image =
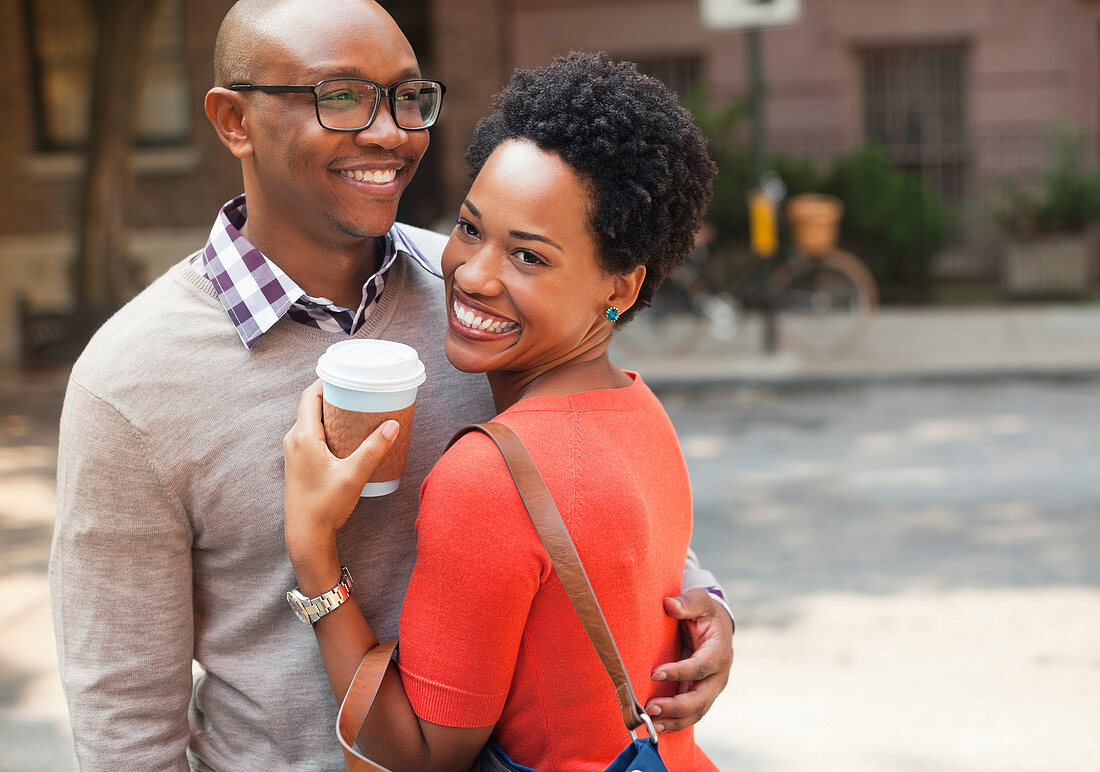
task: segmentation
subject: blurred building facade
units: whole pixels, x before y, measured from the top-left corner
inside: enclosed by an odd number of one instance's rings
[[[998,269],[995,212],[1000,184],[1006,179],[1033,180],[1050,166],[1058,132],[1080,132],[1088,161],[1095,163],[1100,135],[1100,1],[1091,0],[801,0],[801,18],[794,24],[762,31],[768,151],[824,163],[871,140],[879,144],[897,166],[921,175],[959,215],[961,233],[937,265],[942,276],[993,279]],[[515,67],[537,66],[568,50],[607,50],[613,57],[632,60],[683,94],[700,86],[714,105],[726,104],[746,93],[749,79],[744,32],[707,30],[700,20],[697,0],[476,0],[460,3],[436,2],[436,15],[449,17],[438,28],[439,64],[449,81],[458,81],[461,95],[447,107],[448,198],[456,198],[467,182],[456,162],[470,127],[487,106],[491,89]]]
[[[90,98],[90,83],[94,42],[92,12],[86,0],[11,0],[0,5],[0,61],[5,117],[0,128],[0,226],[0,356],[15,357],[18,316],[14,299],[21,294],[36,308],[65,307],[71,300],[70,268],[75,252]],[[138,111],[138,146],[133,156],[134,192],[130,206],[131,252],[141,279],[147,281],[203,243],[218,202],[229,198],[241,187],[240,174],[209,127],[201,104],[211,82],[213,39],[217,26],[232,0],[185,2],[169,0],[159,7],[146,56],[146,75],[142,93],[134,96],[134,109]]]
[[[769,149],[823,162],[872,138],[882,144],[896,164],[921,174],[962,210],[984,200],[1004,174],[1035,174],[1049,159],[1050,133],[1061,125],[1083,133],[1093,156],[1100,131],[1100,0],[803,0],[799,22],[762,32]],[[748,81],[743,33],[704,29],[696,0],[382,0],[410,36],[425,72],[449,84],[445,112],[424,165],[403,203],[403,218],[422,224],[441,222],[453,212],[468,183],[461,157],[471,129],[514,67],[538,66],[569,50],[606,50],[615,58],[630,59],[683,94],[701,85],[716,105],[743,95]],[[14,296],[22,292],[37,306],[63,306],[69,301],[68,268],[74,253],[93,40],[87,0],[9,0],[0,6],[0,89],[7,114],[0,130],[0,308],[0,358],[14,351]],[[140,141],[134,157],[135,193],[131,207],[132,257],[146,281],[202,243],[218,206],[241,190],[239,167],[208,127],[201,101],[212,80],[211,57],[216,28],[232,0],[162,0],[147,53],[143,91],[134,96]],[[986,247],[993,235],[975,226],[974,235],[940,270],[958,276],[988,276],[997,269]]]

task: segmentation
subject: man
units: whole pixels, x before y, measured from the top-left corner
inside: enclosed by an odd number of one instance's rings
[[[425,152],[443,88],[422,78],[414,54],[393,20],[372,0],[243,0],[231,9],[217,35],[214,88],[206,95],[206,112],[223,143],[241,161],[245,195],[223,207],[206,246],[171,269],[104,326],[73,369],[63,412],[58,475],[59,512],[50,570],[59,661],[82,769],[335,769],[344,763],[333,733],[335,710],[312,631],[295,617],[284,598],[294,584],[282,532],[282,436],[294,419],[296,402],[325,346],[349,336],[387,338],[413,345],[425,361],[429,379],[419,391],[407,473],[397,494],[363,501],[340,534],[340,555],[355,581],[352,597],[381,636],[393,637],[413,560],[418,487],[455,427],[494,414],[484,379],[455,372],[442,354],[443,296],[437,273],[442,237],[395,223],[398,200]],[[670,731],[697,720],[725,684],[732,655],[730,618],[696,589],[668,607],[686,622],[698,654],[684,663],[662,667],[665,677],[697,681],[691,692],[647,706]],[[695,569],[687,568],[686,585],[712,584]],[[203,667],[193,686],[192,661]]]

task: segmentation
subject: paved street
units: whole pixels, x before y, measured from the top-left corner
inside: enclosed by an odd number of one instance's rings
[[[692,471],[697,513],[695,543],[705,563],[718,572],[740,616],[733,683],[700,729],[700,741],[723,770],[1059,771],[1100,769],[1100,484],[1100,392],[1095,381],[1009,381],[962,385],[884,385],[786,392],[752,389],[666,397]]]
[[[979,772],[1096,770],[1100,764],[1100,562],[1100,382],[1087,377],[928,384],[882,383],[805,387],[730,386],[665,395],[693,473],[698,516],[694,542],[706,564],[720,575],[740,616],[734,681],[699,730],[700,741],[723,769],[756,772],[855,770]],[[53,512],[54,437],[60,379],[7,377],[0,385],[0,584],[9,600],[0,614],[0,771],[59,772],[69,767],[64,709],[56,679],[44,576]]]

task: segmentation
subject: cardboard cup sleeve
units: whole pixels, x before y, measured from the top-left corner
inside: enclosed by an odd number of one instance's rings
[[[369,483],[386,482],[398,479],[404,475],[416,402],[402,409],[374,413],[353,411],[336,407],[323,400],[323,419],[328,447],[336,457],[345,458],[352,454],[371,433],[386,420],[393,419],[400,423],[399,433],[393,446],[369,479]]]

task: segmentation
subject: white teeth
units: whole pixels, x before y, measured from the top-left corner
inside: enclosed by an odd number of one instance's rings
[[[463,326],[474,329],[499,333],[507,332],[518,327],[518,323],[513,321],[496,321],[489,319],[484,319],[455,300],[453,304],[454,313]]]
[[[392,169],[384,170],[342,170],[338,171],[339,174],[353,180],[360,181],[367,181],[378,184],[384,184],[393,181],[396,176],[396,170]]]

